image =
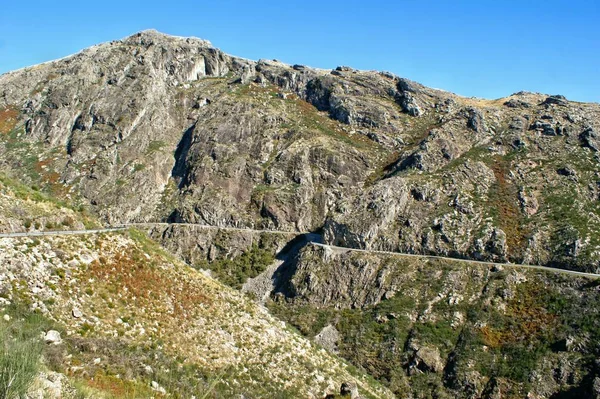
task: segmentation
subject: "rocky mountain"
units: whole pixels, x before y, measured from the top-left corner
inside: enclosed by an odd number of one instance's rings
[[[187,382],[198,378],[204,390],[219,389],[222,395],[242,394],[246,397],[318,397],[339,391],[340,383],[355,381],[362,396],[412,398],[551,398],[600,397],[600,380],[596,281],[568,274],[461,262],[465,259],[530,264],[598,273],[600,268],[600,105],[572,102],[561,96],[521,92],[499,100],[468,99],[384,72],[360,71],[347,67],[325,70],[267,60],[251,61],[226,54],[205,40],[169,36],[148,30],[121,40],[94,46],[70,57],[0,75],[0,183],[0,228],[2,232],[77,228],[112,224],[169,222],[141,226],[164,250],[136,231],[97,238],[6,239],[0,268],[13,276],[3,288],[5,298],[49,319],[71,337],[66,355],[54,372],[90,382],[89,376],[102,375],[93,390],[115,384],[122,390],[155,382],[167,395],[191,395]],[[187,369],[187,362],[193,365],[170,390],[157,370]],[[109,353],[142,351],[141,358],[95,358],[106,347]],[[272,314],[296,326],[305,337],[294,335],[249,296],[264,304]],[[406,256],[401,254],[448,256],[456,261]],[[209,278],[206,274],[245,292],[245,296]],[[55,278],[50,269],[63,270],[70,278]],[[338,356],[352,363],[359,370],[353,373]],[[148,350],[142,343],[151,334],[153,343]],[[118,371],[106,369],[112,361],[120,365]],[[14,265],[27,265],[19,275]],[[155,371],[145,375],[143,363]],[[86,317],[72,315],[74,307]]]
[[[107,223],[163,220],[301,231],[323,230],[327,242],[366,248],[540,264],[594,271],[598,267],[599,185],[598,165],[600,105],[569,102],[564,97],[522,93],[494,101],[460,97],[386,73],[357,71],[344,66],[329,71],[265,60],[256,62],[230,56],[199,39],[172,37],[146,30],[125,39],[95,46],[71,57],[5,74],[0,77],[2,163],[9,168],[21,168],[31,182],[82,198]]]
[[[491,267],[456,261],[332,249],[328,247],[306,246],[295,259],[295,271],[285,292],[276,294],[268,305],[272,313],[291,323],[316,342],[347,359],[384,383],[400,398],[600,398],[599,338],[600,325],[598,321],[599,281],[559,273],[498,266]]]

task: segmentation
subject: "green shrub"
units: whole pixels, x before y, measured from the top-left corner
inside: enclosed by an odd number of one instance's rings
[[[274,261],[274,257],[270,250],[258,247],[255,243],[252,247],[240,255],[232,259],[224,259],[218,260],[208,263],[200,263],[196,266],[202,268],[207,268],[214,272],[217,278],[226,284],[238,289],[250,278],[254,278],[264,271]]]
[[[0,397],[8,399],[23,397],[38,372],[42,347],[39,339],[33,338],[28,338],[18,333],[11,333],[7,327],[0,327]]]

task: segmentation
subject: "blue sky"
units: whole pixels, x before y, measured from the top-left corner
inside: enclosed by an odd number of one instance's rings
[[[96,43],[122,38],[140,30],[151,28],[174,35],[202,37],[228,53],[252,59],[267,58],[325,68],[346,65],[362,69],[386,70],[430,86],[469,96],[497,98],[522,90],[564,95],[573,100],[600,102],[600,0],[453,1],[449,0],[345,0],[264,1],[260,2],[222,0],[202,1],[120,1],[106,0],[97,2],[47,1],[30,0],[26,2],[6,1],[0,7],[0,73],[71,54]]]

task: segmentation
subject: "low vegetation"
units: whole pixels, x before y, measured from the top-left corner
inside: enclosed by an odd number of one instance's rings
[[[560,382],[564,391],[590,392],[589,382],[599,371],[593,361],[600,353],[600,322],[596,315],[600,306],[597,281],[539,272],[507,271],[491,273],[482,279],[482,274],[460,263],[434,261],[413,271],[417,264],[398,263],[396,267],[409,277],[392,283],[396,291],[395,295],[374,305],[342,309],[326,303],[319,306],[308,304],[300,298],[286,300],[279,296],[267,306],[276,315],[294,326],[305,336],[314,337],[326,326],[331,325],[341,334],[336,347],[342,357],[379,380],[401,397],[409,390],[417,397],[442,396],[457,391],[465,395],[484,381],[503,381],[507,384],[506,392],[518,398],[541,389],[548,381],[532,381],[533,375],[546,375],[548,368],[574,367],[569,381]],[[421,365],[417,348],[434,348],[444,369],[433,370]],[[331,265],[318,266],[311,271],[321,280],[335,278],[321,272],[332,265],[348,268],[347,263],[332,258]],[[322,290],[316,287],[312,300],[319,304],[318,292]],[[350,288],[347,295],[360,296],[360,292]],[[328,298],[333,303],[345,303],[334,298]],[[477,370],[477,379],[468,373]],[[365,255],[356,255],[366,262]]]
[[[0,397],[8,399],[15,399],[22,398],[32,384],[42,366],[43,345],[39,336],[53,324],[41,315],[26,311],[13,305],[4,311],[6,319],[0,321]]]
[[[198,262],[195,266],[199,268],[211,270],[218,280],[236,289],[240,289],[245,282],[249,279],[257,276],[275,261],[272,251],[261,247],[257,244],[253,244],[249,249],[245,251],[240,255],[231,259],[226,258],[212,261],[206,261]]]

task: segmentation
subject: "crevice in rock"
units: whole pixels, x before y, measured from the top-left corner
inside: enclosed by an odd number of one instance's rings
[[[321,243],[323,239],[319,231],[316,231],[308,234],[299,235],[289,242],[286,245],[276,256],[277,260],[282,261],[281,265],[276,269],[272,276],[273,288],[272,294],[282,294],[285,298],[290,298],[294,296],[294,292],[290,285],[290,281],[296,272],[298,265],[298,256],[303,248],[313,242]]]
[[[187,165],[187,158],[193,139],[193,133],[197,124],[195,123],[187,129],[183,134],[182,138],[178,144],[174,155],[175,159],[175,164],[172,170],[171,175],[176,181],[178,183],[178,187],[180,188],[185,185],[187,178],[188,172],[186,167]]]

